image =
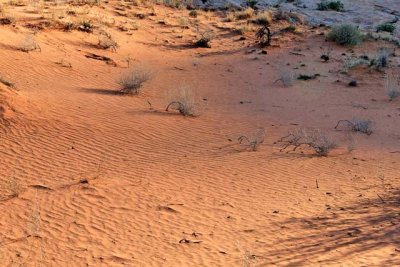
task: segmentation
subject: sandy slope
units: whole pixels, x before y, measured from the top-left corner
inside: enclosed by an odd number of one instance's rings
[[[332,45],[331,61],[325,64],[318,59],[327,44],[317,31],[281,37],[280,46],[269,49],[268,54],[248,53],[254,42],[250,36],[246,41],[236,41],[241,37],[221,28],[218,18],[208,14],[200,17],[202,24],[213,29],[216,37],[210,49],[186,48],[196,33],[171,26],[185,12],[156,7],[157,17],[141,21],[140,29],[131,35],[109,29],[120,45],[116,53],[97,49],[94,35],[75,31],[71,33],[49,30],[39,33],[37,38],[42,51],[26,53],[15,50],[15,43],[22,37],[23,27],[2,26],[0,40],[0,70],[16,83],[17,93],[8,96],[18,114],[1,135],[1,181],[5,186],[1,190],[0,251],[1,266],[327,266],[394,266],[400,264],[399,223],[399,168],[400,134],[398,101],[388,102],[383,87],[382,73],[365,69],[354,70],[349,75],[339,74],[344,53],[351,54],[350,50]],[[341,145],[327,157],[315,157],[309,151],[284,153],[273,143],[290,130],[300,126],[313,127],[328,131]],[[200,116],[192,118],[164,112],[167,91],[181,84],[194,88],[201,108]],[[134,66],[145,64],[153,69],[153,77],[138,96],[122,96],[116,93],[120,88],[116,81],[126,69],[128,56]],[[356,149],[350,153],[345,149],[350,141],[349,132],[332,130],[337,121],[357,116],[370,119],[375,123],[373,135],[351,134]],[[241,135],[254,133],[259,127],[266,128],[266,140],[257,152],[252,152],[235,141]],[[279,82],[274,84],[280,72],[289,70],[298,73],[320,73],[321,77],[311,81],[296,81],[292,87],[283,87]],[[377,47],[391,45],[384,43],[367,43],[355,48],[354,54],[373,53]],[[109,56],[117,63],[116,67],[84,57],[87,52]],[[25,190],[17,197],[11,197],[10,184],[21,184]],[[346,87],[350,79],[358,79],[359,87]],[[72,69],[57,65],[62,60],[71,63]],[[166,17],[169,25],[163,26],[156,21]],[[392,66],[400,59],[394,56]],[[150,111],[148,100],[155,110]]]

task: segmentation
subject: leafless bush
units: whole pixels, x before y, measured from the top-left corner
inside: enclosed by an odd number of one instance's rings
[[[385,90],[388,96],[390,101],[394,100],[395,99],[400,96],[400,76],[395,74],[394,72],[388,72],[385,77]]]
[[[117,42],[113,39],[111,35],[107,33],[105,33],[100,35],[98,43],[98,47],[102,49],[110,49],[115,52],[118,46]]]
[[[389,63],[389,58],[392,53],[392,52],[390,49],[386,48],[380,48],[373,59],[371,60],[370,65],[371,67],[375,67],[377,70],[381,70],[384,68],[388,67]]]
[[[285,150],[290,147],[294,147],[292,151],[298,150],[297,149],[304,146],[313,149],[318,156],[325,156],[333,149],[337,147],[337,145],[330,137],[323,133],[319,130],[315,129],[309,129],[302,128],[294,130],[287,135],[281,138],[278,142],[285,144],[281,149],[281,151]]]
[[[256,151],[260,145],[264,142],[265,136],[265,129],[263,128],[259,128],[256,133],[253,134],[248,136],[244,135],[240,136],[238,139],[239,144],[245,144],[249,146],[249,147],[252,151]]]
[[[169,103],[166,108],[166,111],[169,111],[171,109],[177,110],[181,115],[186,116],[196,116],[196,109],[195,111],[196,105],[195,94],[191,88],[186,86],[182,86],[184,87],[179,87],[175,90],[171,91],[169,94]]]
[[[347,126],[351,128],[352,131],[356,132],[360,132],[368,135],[372,134],[371,123],[371,121],[370,120],[358,119],[354,119],[350,120],[339,120],[336,126],[335,127],[336,130],[341,124],[346,123]]]
[[[18,49],[21,51],[26,52],[38,50],[41,51],[41,49],[34,36],[32,35],[26,35],[25,37],[18,46]]]
[[[141,67],[143,68],[132,69],[128,71],[122,75],[119,81],[119,83],[123,88],[121,89],[121,93],[128,94],[138,94],[144,82],[148,81],[151,77],[151,73],[148,69]]]
[[[296,76],[292,71],[288,70],[280,70],[279,77],[277,80],[275,80],[273,84],[274,84],[280,81],[286,87],[292,86],[295,80],[296,80]]]

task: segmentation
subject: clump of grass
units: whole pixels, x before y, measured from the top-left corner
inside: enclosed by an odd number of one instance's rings
[[[41,49],[34,36],[32,35],[26,35],[24,39],[22,40],[18,46],[18,50],[25,52],[28,52],[37,50],[41,51]]]
[[[388,67],[389,63],[389,58],[392,52],[387,48],[380,48],[374,58],[371,60],[370,65],[371,67],[375,67],[376,69],[381,70],[384,68]]]
[[[327,36],[328,40],[333,41],[335,41],[337,44],[342,45],[353,46],[359,44],[362,40],[362,35],[359,29],[355,26],[351,24],[340,24],[342,25],[337,25],[332,27],[331,31],[329,32]]]
[[[395,25],[394,25],[390,23],[382,23],[384,24],[379,24],[376,28],[376,32],[387,32],[392,33],[394,32],[396,28]]]
[[[294,151],[301,147],[308,147],[312,149],[319,156],[326,156],[333,149],[337,147],[336,143],[331,137],[317,129],[309,129],[302,128],[294,130],[287,135],[281,138],[278,142],[285,144],[281,149],[281,151],[285,150],[290,147],[293,147],[292,151]]]
[[[336,126],[335,127],[336,130],[341,124],[346,123],[347,126],[350,127],[351,130],[355,132],[360,132],[369,135],[373,134],[372,133],[371,124],[372,124],[370,120],[358,119],[354,119],[350,120],[339,120]]]
[[[143,68],[132,69],[124,73],[120,78],[118,82],[123,87],[120,91],[121,93],[134,95],[139,94],[141,88],[143,84],[151,78],[151,72],[145,68],[141,67]]]
[[[243,144],[247,145],[250,149],[252,151],[256,151],[259,147],[264,141],[265,137],[265,129],[263,128],[259,128],[255,133],[248,136],[244,135],[240,136],[238,139],[239,144]]]
[[[270,11],[264,11],[262,12],[257,14],[253,20],[252,21],[253,23],[263,25],[270,25],[270,24],[272,21],[272,15]]]
[[[339,0],[334,1],[322,0],[319,4],[318,2],[317,9],[322,11],[331,10],[332,10],[340,12],[340,11],[344,11],[344,7],[343,3]]]
[[[286,87],[292,86],[293,85],[295,80],[296,80],[296,76],[295,75],[292,71],[288,70],[283,70],[285,71],[281,71],[278,79],[274,81],[273,85],[274,84],[280,81]]]
[[[189,16],[195,18],[197,18],[198,14],[199,13],[195,10],[191,10],[189,13]]]
[[[116,52],[117,46],[118,48],[118,43],[114,40],[110,34],[106,33],[100,35],[98,43],[98,47],[102,49],[110,49],[115,52]]]
[[[385,76],[385,89],[386,93],[388,96],[390,101],[394,100],[395,99],[400,96],[400,76],[395,74],[393,72],[391,73],[387,73]]]
[[[84,20],[80,22],[77,29],[80,31],[86,32],[88,33],[92,33],[94,28],[94,26],[90,20]]]
[[[205,31],[201,33],[200,32],[200,37],[194,44],[196,47],[211,48],[210,41],[211,41],[213,36],[211,31]]]
[[[251,8],[246,8],[245,10],[239,11],[235,13],[235,18],[238,20],[243,20],[250,19],[254,14],[254,10]]]
[[[196,104],[195,95],[191,87],[183,86],[183,87],[179,87],[176,89],[170,92],[168,97],[169,99],[169,103],[166,108],[167,113],[170,109],[177,110],[181,115],[186,116],[196,116]]]

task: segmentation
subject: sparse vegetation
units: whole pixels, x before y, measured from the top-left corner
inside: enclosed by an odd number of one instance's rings
[[[239,11],[235,13],[235,18],[238,20],[243,20],[250,19],[254,14],[254,10],[251,8],[246,8],[245,10]]]
[[[32,35],[26,35],[24,39],[22,40],[18,46],[18,50],[25,52],[28,52],[37,50],[41,51],[41,49],[34,36]]]
[[[291,71],[290,70],[280,71],[280,75],[278,79],[274,81],[274,84],[280,81],[286,87],[292,86],[296,78],[295,74]]]
[[[259,128],[256,133],[253,134],[248,136],[244,135],[240,136],[238,139],[239,144],[244,144],[248,146],[252,151],[256,151],[260,145],[264,142],[265,136],[265,129],[263,128]]]
[[[252,21],[253,21],[253,23],[261,25],[270,25],[270,24],[272,21],[272,15],[270,11],[264,11],[259,13],[258,13]]]
[[[293,147],[292,151],[294,151],[301,147],[308,147],[314,150],[315,153],[319,156],[326,156],[333,149],[337,147],[337,144],[330,137],[319,130],[315,129],[309,129],[301,128],[293,131],[279,140],[278,143],[282,143],[285,145],[281,149],[281,151],[285,150],[290,147]]]
[[[126,94],[138,94],[144,82],[148,81],[151,77],[151,72],[145,68],[139,68],[135,69],[132,69],[128,71],[122,75],[119,81],[119,84],[123,87],[120,91],[121,93]]]
[[[270,46],[271,44],[271,32],[269,27],[267,26],[269,25],[265,25],[259,29],[256,33],[256,37],[259,41],[260,46],[263,47]]]
[[[80,22],[77,29],[80,31],[86,32],[88,33],[92,33],[94,28],[94,26],[90,20],[84,20]]]
[[[365,134],[370,135],[372,134],[371,123],[371,121],[370,120],[358,119],[354,119],[350,120],[339,120],[336,126],[335,125],[335,129],[339,128],[340,125],[344,123],[349,127],[350,127],[352,131],[356,132],[360,132]]]
[[[370,65],[370,66],[375,68],[379,70],[381,70],[384,68],[388,67],[389,62],[389,58],[392,52],[387,48],[380,48],[374,58],[371,60]]]
[[[388,96],[390,101],[394,100],[395,99],[400,96],[400,76],[395,74],[394,72],[388,72],[385,76],[385,89],[386,93]]]
[[[394,32],[396,28],[394,24],[390,23],[385,23],[378,25],[376,29],[377,32],[387,32],[392,33]]]
[[[111,35],[107,33],[105,33],[100,35],[98,43],[98,47],[102,49],[110,49],[115,52],[118,46],[117,42],[113,39]]]
[[[181,115],[186,116],[197,116],[195,108],[196,106],[195,99],[195,95],[193,91],[190,87],[185,86],[177,88],[177,89],[170,92],[168,97],[169,99],[169,103],[166,108],[167,113],[170,109],[177,110]]]
[[[211,47],[210,42],[212,39],[212,32],[210,31],[205,31],[201,33],[200,34],[200,38],[193,44],[197,47],[209,48]]]
[[[353,46],[359,44],[362,40],[362,35],[359,29],[355,26],[351,24],[343,24],[341,25],[337,25],[332,27],[331,31],[329,32],[327,36],[328,40],[334,41],[339,44],[342,45]]]
[[[317,9],[322,11],[331,10],[332,10],[340,12],[340,11],[344,11],[344,5],[340,0],[332,1],[326,0],[322,0],[319,4],[318,2]]]

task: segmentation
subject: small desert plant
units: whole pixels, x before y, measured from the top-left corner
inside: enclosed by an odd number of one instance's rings
[[[200,38],[193,44],[197,47],[211,48],[210,42],[211,41],[213,36],[211,31],[205,31],[200,33]]]
[[[239,144],[244,144],[249,146],[249,147],[252,151],[256,151],[260,145],[264,142],[265,136],[265,129],[263,128],[261,128],[257,130],[257,132],[248,136],[244,135],[240,136],[238,139]]]
[[[190,24],[188,19],[184,17],[180,17],[179,19],[178,17],[178,24],[181,28],[186,29],[190,28],[189,27],[189,23]]]
[[[279,143],[284,143],[284,147],[280,149],[282,151],[290,147],[293,147],[292,152],[299,148],[303,146],[313,149],[318,156],[325,156],[333,149],[337,147],[337,145],[330,137],[319,130],[315,129],[309,129],[301,128],[295,130],[291,132],[287,135],[278,140]]]
[[[265,25],[259,29],[258,30],[256,33],[256,37],[259,41],[261,47],[271,46],[271,32],[269,27],[267,26],[269,25]]]
[[[374,58],[371,60],[370,65],[371,67],[375,67],[376,69],[381,70],[386,67],[388,67],[389,62],[389,58],[392,52],[387,48],[380,48]]]
[[[195,10],[191,10],[189,13],[189,16],[195,18],[197,18],[198,14],[199,13]]]
[[[38,50],[41,51],[41,49],[34,36],[32,35],[26,35],[24,39],[22,40],[18,46],[18,49],[21,51],[26,52]]]
[[[91,33],[93,32],[94,26],[90,20],[84,20],[80,22],[77,29],[84,32]]]
[[[237,20],[242,20],[249,19],[253,16],[254,12],[255,11],[251,8],[248,8],[246,9],[235,13],[235,16]]]
[[[342,123],[346,123],[347,126],[350,127],[351,130],[355,132],[360,132],[368,135],[372,135],[371,122],[370,120],[358,119],[353,119],[351,120],[339,120],[335,128],[336,130]]]
[[[144,82],[148,81],[151,77],[151,72],[145,68],[139,68],[135,69],[132,69],[128,71],[122,75],[119,81],[119,83],[122,87],[123,88],[119,91],[122,93],[127,94],[138,94]]]
[[[400,96],[400,76],[396,75],[393,73],[387,73],[385,77],[385,90],[388,96],[390,101],[394,100],[395,99]]]
[[[334,1],[333,1],[324,0],[317,4],[317,9],[322,11],[331,10],[338,11],[342,11],[344,10],[344,6],[342,2],[340,0]]]
[[[263,12],[257,14],[253,20],[252,19],[253,23],[263,25],[270,25],[270,24],[272,21],[272,16],[271,12],[267,11],[263,11]]]
[[[329,32],[327,36],[328,40],[334,41],[339,44],[342,45],[347,45],[351,46],[359,44],[362,40],[362,36],[360,30],[355,26],[351,24],[340,24],[342,25],[337,25],[332,27],[331,31]]]
[[[376,29],[376,32],[387,32],[392,33],[394,32],[396,28],[395,25],[394,25],[390,23],[384,23],[379,25],[378,25]]]
[[[279,78],[276,80],[275,80],[273,84],[274,84],[280,81],[286,87],[292,86],[293,85],[295,80],[296,80],[296,76],[295,75],[292,71],[288,70],[283,70],[285,71],[281,71],[280,74]]]
[[[98,43],[98,47],[102,49],[110,49],[115,52],[118,46],[117,42],[113,39],[111,35],[107,33],[103,33],[105,34],[100,35]]]
[[[167,113],[170,109],[172,109],[177,110],[181,115],[186,116],[196,116],[196,112],[195,107],[196,109],[195,96],[193,91],[190,87],[184,86],[177,88],[177,89],[170,92],[168,97],[169,99],[169,103],[166,108]]]

